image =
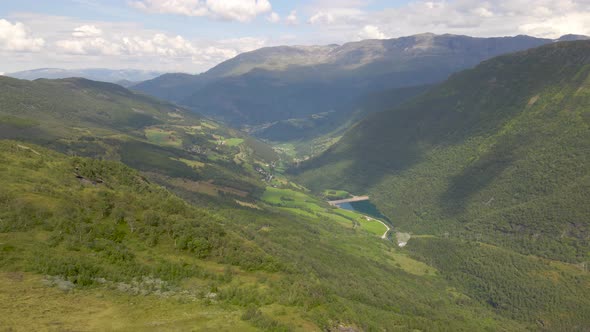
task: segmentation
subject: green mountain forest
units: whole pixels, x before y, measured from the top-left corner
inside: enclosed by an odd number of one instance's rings
[[[554,44],[489,60],[475,68],[455,75],[446,82],[400,107],[374,114],[359,123],[325,154],[299,168],[297,179],[314,190],[325,188],[338,188],[357,193],[369,192],[380,210],[401,229],[417,233],[483,241],[513,249],[518,252],[575,263],[587,262],[589,257],[589,213],[587,201],[590,194],[589,170],[590,144],[588,97],[590,68],[587,55],[590,50],[590,42],[584,41]]]
[[[392,39],[371,39],[337,45],[266,47],[248,52],[224,46],[251,42],[252,38],[225,39],[194,45],[190,39],[158,33],[152,39],[142,36],[111,35],[112,27],[134,30],[140,25],[113,21],[106,25],[78,25],[59,15],[59,33],[36,38],[26,24],[0,18],[0,52],[11,62],[5,66],[29,81],[0,75],[0,331],[314,331],[339,332],[426,331],[590,331],[590,40],[578,34],[553,39],[524,36],[492,38],[430,33]],[[273,20],[295,31],[298,25],[268,8],[263,24],[240,12],[248,2],[222,2],[178,2],[134,1],[123,14],[104,4],[76,1],[67,7],[89,6],[101,17],[166,14],[162,23],[172,30],[200,18],[225,27],[266,24]],[[162,64],[176,68],[183,64],[217,60],[221,53],[227,60],[199,75],[169,73],[136,85],[133,78],[158,75]],[[61,58],[68,69],[23,70],[22,62]],[[98,59],[142,69],[78,69],[81,57],[90,63]],[[182,19],[170,6],[206,6]],[[94,75],[119,84],[76,78],[49,79],[44,76],[66,77],[71,74]],[[56,16],[20,15],[22,21],[34,16],[39,27]],[[222,16],[220,10],[231,8],[233,16]],[[478,15],[495,21],[482,8]],[[455,28],[474,22],[454,21]],[[305,29],[314,29],[310,17]]]

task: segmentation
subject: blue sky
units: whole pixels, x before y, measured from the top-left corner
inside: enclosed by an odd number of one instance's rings
[[[590,34],[590,0],[507,0],[487,1],[465,0],[416,0],[412,1],[392,0],[309,0],[299,1],[277,0],[19,0],[0,1],[0,54],[3,60],[0,64],[0,73],[43,67],[78,68],[99,67],[118,68],[153,69],[164,71],[200,72],[240,53],[262,47],[280,45],[341,43],[373,38],[384,39],[426,32],[462,34],[481,37],[526,34],[541,37],[554,38],[567,33]]]

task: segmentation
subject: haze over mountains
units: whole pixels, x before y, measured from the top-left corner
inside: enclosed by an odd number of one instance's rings
[[[551,43],[555,40],[524,36],[493,38],[475,38],[466,36],[423,34],[387,40],[367,40],[339,45],[313,46],[286,46],[265,48],[241,54],[200,75],[168,74],[137,85],[134,89],[184,105],[196,111],[221,120],[238,127],[262,126],[257,135],[265,137],[270,125],[298,127],[293,121],[285,123],[289,119],[304,119],[314,115],[324,119],[326,111],[339,124],[354,110],[348,106],[364,94],[385,90],[430,84],[442,81],[454,72],[474,66],[483,60],[499,55]],[[576,39],[585,37],[568,35],[559,39]],[[300,138],[305,137],[306,131],[301,130]],[[282,140],[276,135],[271,135],[275,140]]]
[[[85,78],[91,80],[107,82],[120,84],[124,86],[128,86],[147,80],[152,79],[163,74],[163,72],[142,70],[124,69],[117,70],[96,68],[92,69],[70,69],[48,68],[37,69],[4,74],[7,76],[21,79],[32,80],[41,78],[50,79],[58,79],[76,77]]]

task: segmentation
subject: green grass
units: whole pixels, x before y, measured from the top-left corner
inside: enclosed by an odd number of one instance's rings
[[[55,287],[51,288],[44,285],[43,278],[37,275],[16,272],[8,273],[0,273],[0,302],[11,304],[7,306],[1,306],[0,324],[3,328],[16,331],[47,330],[84,330],[137,331],[176,331],[181,330],[204,331],[236,331],[255,331],[259,330],[241,319],[241,312],[237,309],[219,307],[193,301],[183,301],[177,298],[165,298],[152,295],[146,296],[136,296],[107,289],[90,289],[73,292],[65,292]],[[23,310],[28,314],[24,317]]]
[[[28,128],[38,126],[40,123],[37,121],[32,119],[16,117],[17,116],[0,116],[0,124],[3,124],[13,126],[17,128]]]
[[[374,220],[366,221],[368,220],[362,220],[361,223],[361,227],[366,230],[370,232],[380,236],[384,234],[387,229],[384,225]]]
[[[398,252],[390,252],[389,255],[395,265],[398,266],[408,273],[413,274],[419,276],[434,276],[438,273],[437,269],[418,260],[412,258],[407,255],[409,254]]]
[[[191,205],[163,188],[148,182],[137,172],[119,163],[66,156],[41,147],[15,141],[0,141],[0,183],[4,189],[0,194],[0,299],[11,306],[0,306],[0,323],[35,330],[44,329],[52,322],[60,323],[63,329],[103,329],[140,330],[154,328],[165,330],[237,328],[241,330],[309,331],[334,328],[337,321],[365,330],[383,330],[394,322],[403,330],[523,330],[536,324],[527,318],[508,319],[476,295],[477,287],[459,288],[448,273],[454,273],[460,269],[445,269],[426,254],[430,251],[409,249],[417,257],[409,257],[392,242],[379,239],[378,235],[352,228],[349,212],[335,210],[317,198],[294,190],[271,188],[263,195],[267,203],[258,203],[263,210],[240,207],[233,199],[202,201]],[[566,265],[559,269],[570,287],[584,287],[584,277]],[[67,293],[51,286],[38,285],[43,275],[50,275],[53,283],[69,281],[73,290]],[[499,274],[488,281],[499,287],[512,277]],[[554,268],[536,270],[541,278]],[[511,259],[513,253],[499,251],[500,256]],[[530,318],[541,312],[534,308]],[[581,279],[572,284],[570,276]],[[555,274],[548,273],[548,280],[553,280]],[[29,313],[23,320],[22,311]]]
[[[334,200],[345,199],[351,196],[349,192],[342,190],[325,190],[322,192],[322,196],[329,200]]]
[[[352,228],[353,220],[359,223],[362,229],[375,235],[382,236],[386,230],[385,226],[376,221],[369,221],[357,212],[334,208],[308,194],[290,189],[283,189],[268,187],[261,198],[266,203],[276,206],[279,206],[281,210],[289,211],[292,213],[309,217],[319,217],[331,222],[335,222],[347,228]]]
[[[205,163],[199,161],[183,159],[181,157],[180,159],[176,159],[174,160],[180,161],[191,167],[196,168],[200,168],[205,166]]]
[[[162,128],[149,128],[145,129],[145,133],[148,140],[153,143],[160,145],[176,147],[182,147],[182,140],[177,135],[175,131],[160,129]]]
[[[225,143],[226,145],[231,147],[241,145],[244,141],[244,139],[240,138],[228,138],[230,139],[225,139]]]

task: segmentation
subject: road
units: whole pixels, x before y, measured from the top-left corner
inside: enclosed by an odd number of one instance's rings
[[[376,219],[376,221],[377,221],[384,225],[387,229],[384,234],[383,234],[381,238],[383,239],[387,239],[387,235],[390,230],[391,230],[389,226],[383,222],[379,220]]]
[[[367,220],[371,221],[375,221],[379,222],[385,226],[386,227],[386,231],[385,232],[381,237],[382,239],[386,239],[387,237],[388,232],[391,230],[389,226],[380,220],[376,219],[373,218],[368,216],[364,216]]]
[[[333,206],[339,206],[339,204],[369,200],[369,196],[354,196],[351,198],[345,199],[332,201],[328,201],[329,204]],[[381,236],[382,239],[386,239],[388,233],[391,229],[390,228],[387,224],[382,221],[368,216],[364,216],[367,220],[372,221],[372,220],[377,221],[384,225],[386,229],[385,233]]]

